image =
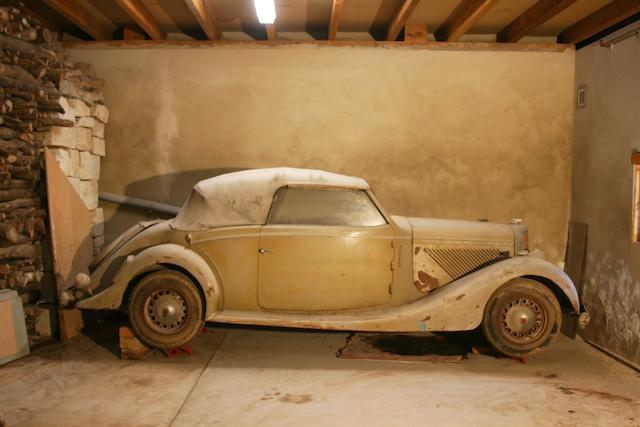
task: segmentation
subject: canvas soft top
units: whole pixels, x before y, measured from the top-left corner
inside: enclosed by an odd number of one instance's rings
[[[290,168],[281,168],[257,169],[226,174],[200,181],[194,187],[191,194],[172,223],[173,227],[183,230],[194,230],[224,226],[260,224],[265,224],[275,192],[281,187],[289,185],[305,185],[332,186],[364,190],[370,189],[368,183],[362,179],[318,170]]]

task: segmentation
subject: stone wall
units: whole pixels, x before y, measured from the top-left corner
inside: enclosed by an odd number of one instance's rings
[[[100,161],[105,155],[105,126],[109,118],[109,111],[103,102],[103,98],[99,90],[104,82],[95,77],[95,73],[88,64],[76,64],[70,69],[66,70],[60,84],[61,97],[59,102],[65,111],[59,118],[70,120],[76,124],[72,127],[53,127],[43,138],[44,144],[48,146],[64,172],[90,212],[95,253],[104,245],[104,220],[103,209],[98,206],[98,182],[100,175]]]

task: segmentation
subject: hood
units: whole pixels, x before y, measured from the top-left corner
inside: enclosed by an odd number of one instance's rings
[[[434,241],[478,242],[513,244],[514,240],[514,231],[511,225],[485,222],[481,221],[472,221],[408,217],[407,219],[411,225],[414,239],[418,239]]]

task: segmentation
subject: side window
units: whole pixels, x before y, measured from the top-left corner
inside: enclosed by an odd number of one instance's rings
[[[270,224],[324,225],[331,226],[378,226],[387,223],[365,191],[357,190],[309,188],[290,188],[284,187],[277,191],[274,199],[268,222]]]

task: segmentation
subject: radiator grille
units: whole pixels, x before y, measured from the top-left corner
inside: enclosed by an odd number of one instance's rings
[[[436,263],[454,280],[483,265],[499,259],[504,258],[504,254],[498,249],[471,249],[458,248],[454,249],[427,249],[427,254],[431,256]]]

